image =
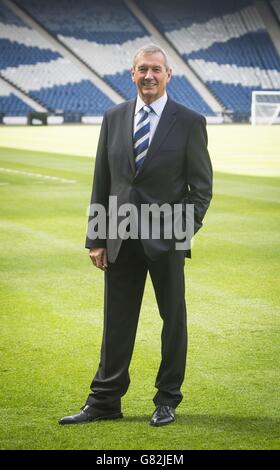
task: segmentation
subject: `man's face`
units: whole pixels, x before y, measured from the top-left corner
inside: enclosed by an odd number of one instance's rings
[[[135,65],[131,70],[132,81],[136,84],[140,96],[145,103],[149,104],[161,97],[165,92],[167,84],[170,80],[172,72],[171,69],[166,69],[164,56],[159,52],[155,52],[157,53],[142,54],[137,57]]]

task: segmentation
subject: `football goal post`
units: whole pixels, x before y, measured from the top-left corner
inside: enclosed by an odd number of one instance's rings
[[[280,91],[252,91],[251,114],[251,125],[264,124],[268,125],[275,124],[280,124]]]

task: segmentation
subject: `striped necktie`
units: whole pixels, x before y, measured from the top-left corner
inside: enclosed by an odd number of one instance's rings
[[[135,165],[137,171],[143,163],[147,153],[149,145],[150,131],[150,122],[149,113],[153,111],[152,107],[148,105],[144,105],[142,109],[144,112],[136,126],[135,132],[133,137],[135,160]]]

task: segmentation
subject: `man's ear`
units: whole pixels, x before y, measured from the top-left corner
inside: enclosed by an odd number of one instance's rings
[[[173,69],[169,68],[168,73],[168,78],[167,83],[171,80],[172,74],[172,70]]]
[[[135,83],[135,73],[134,68],[131,68],[131,78],[134,83]]]

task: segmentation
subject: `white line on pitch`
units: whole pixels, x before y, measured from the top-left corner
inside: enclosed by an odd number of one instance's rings
[[[22,170],[17,170],[6,168],[0,168],[0,172],[12,173],[22,175],[33,177],[40,178],[57,181],[64,183],[76,183],[77,181],[64,178],[57,177],[53,176],[45,175],[37,173],[21,171]]]

